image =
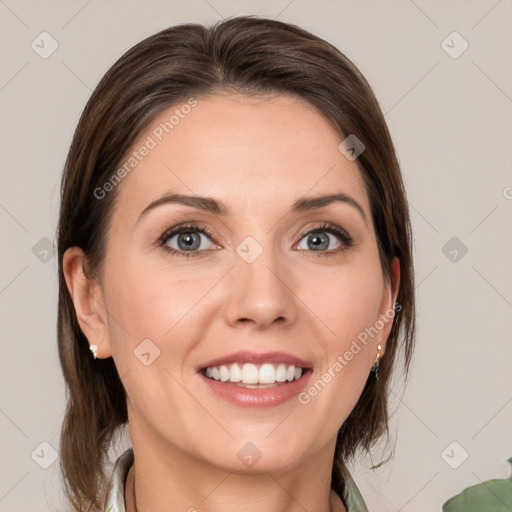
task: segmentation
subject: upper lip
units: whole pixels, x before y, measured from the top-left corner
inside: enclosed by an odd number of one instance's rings
[[[270,363],[282,363],[305,369],[309,369],[312,367],[312,363],[287,353],[277,351],[260,353],[247,351],[240,351],[238,352],[223,356],[209,361],[199,366],[197,372],[209,367],[217,367],[221,365],[227,365],[233,363],[251,363],[255,364]]]

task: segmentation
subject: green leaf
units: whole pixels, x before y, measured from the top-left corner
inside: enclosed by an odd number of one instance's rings
[[[507,479],[494,479],[466,488],[459,494],[445,502],[443,506],[443,512],[512,512],[512,475]],[[507,461],[512,467],[512,456]]]

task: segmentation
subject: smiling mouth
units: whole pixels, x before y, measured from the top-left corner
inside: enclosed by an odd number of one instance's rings
[[[211,367],[203,368],[199,373],[209,380],[240,387],[256,389],[264,389],[277,387],[292,383],[302,378],[306,373],[313,371],[308,368],[295,367],[294,365],[289,365],[282,363],[268,363],[256,365],[251,363],[242,364],[234,363],[230,365],[222,365]]]

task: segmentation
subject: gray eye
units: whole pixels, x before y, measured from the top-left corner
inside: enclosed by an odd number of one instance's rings
[[[329,244],[333,239],[335,242],[338,237],[335,235],[321,230],[317,230],[309,233],[305,236],[303,238],[307,244],[306,247],[299,245],[297,249],[304,250],[313,250],[311,251],[334,249],[338,248],[342,244],[339,242],[337,247],[329,247]]]
[[[201,246],[201,236],[208,238],[205,234],[197,231],[188,231],[180,233],[174,235],[167,240],[165,244],[166,245],[170,246],[171,241],[177,238],[177,243],[178,247],[171,247],[181,251],[195,251],[201,249],[207,249],[209,245],[207,242],[205,246]]]

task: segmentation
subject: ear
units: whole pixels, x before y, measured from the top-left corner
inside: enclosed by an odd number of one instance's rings
[[[82,331],[91,345],[97,345],[97,358],[107,358],[112,356],[108,328],[107,313],[102,289],[97,279],[89,280],[84,273],[84,265],[85,255],[82,249],[78,247],[71,247],[64,252],[63,259],[63,271],[67,286],[74,305],[78,322]]]
[[[377,342],[381,344],[382,348],[381,358],[385,351],[386,343],[392,327],[395,314],[395,304],[398,294],[400,283],[400,260],[395,255],[390,264],[390,277],[389,282],[387,281],[384,288],[382,300],[379,313],[379,318],[384,324]]]

